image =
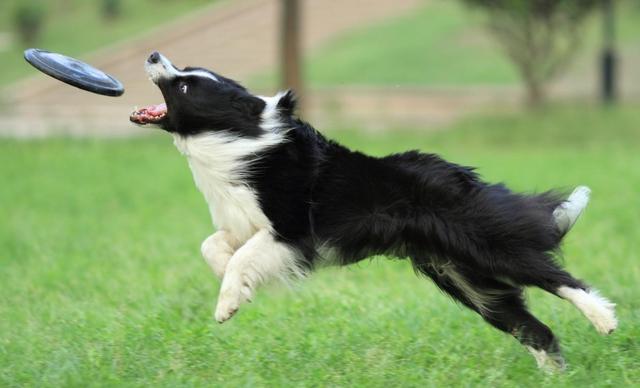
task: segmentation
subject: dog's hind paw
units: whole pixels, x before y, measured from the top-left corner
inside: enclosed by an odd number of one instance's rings
[[[537,350],[530,346],[527,346],[528,351],[532,354],[536,361],[538,368],[548,373],[556,373],[563,372],[566,368],[566,364],[564,359],[561,354],[556,352],[550,353],[544,350]]]
[[[600,334],[605,335],[611,334],[618,326],[618,321],[615,314],[615,304],[611,302],[607,299],[599,295],[596,290],[591,290],[589,293],[596,299],[598,303],[595,303],[590,311],[588,311],[587,317],[591,322],[595,328]]]
[[[592,324],[599,333],[604,335],[612,333],[617,328],[618,322],[615,313],[615,304],[599,294],[597,290],[593,289],[585,290],[563,286],[558,289],[558,295],[563,298],[568,300],[576,306]]]

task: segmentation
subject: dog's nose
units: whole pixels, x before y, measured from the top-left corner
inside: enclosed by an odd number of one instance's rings
[[[159,62],[160,60],[160,54],[156,51],[155,51],[149,56],[148,61],[150,63],[155,64]]]

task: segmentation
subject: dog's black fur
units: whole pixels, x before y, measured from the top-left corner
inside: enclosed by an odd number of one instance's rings
[[[349,265],[376,254],[409,259],[416,271],[432,279],[440,289],[464,305],[477,312],[491,325],[516,337],[524,344],[534,349],[557,354],[558,344],[551,330],[527,311],[522,295],[523,286],[536,286],[555,294],[560,286],[586,290],[586,285],[562,269],[555,260],[564,232],[557,227],[552,215],[553,210],[562,203],[564,196],[554,192],[530,195],[513,193],[503,185],[485,183],[473,169],[448,162],[436,155],[412,151],[381,157],[373,157],[354,151],[326,138],[308,124],[295,116],[295,97],[290,91],[279,97],[277,104],[278,127],[269,129],[282,132],[283,142],[250,156],[250,168],[244,172],[246,183],[256,193],[262,210],[271,222],[278,240],[302,252],[300,264],[310,270],[324,258],[320,247],[332,248],[340,265]],[[192,76],[158,81],[168,107],[168,115],[157,123],[166,131],[186,137],[208,132],[224,131],[240,138],[258,138],[266,130],[261,114],[266,106],[265,100],[252,94],[235,82],[213,73],[219,82]],[[190,93],[187,97],[176,91],[184,83],[188,83]]]
[[[306,123],[292,116],[282,115],[291,129],[287,134],[288,143],[268,151],[257,160],[251,178],[251,184],[257,191],[265,213],[273,223],[279,238],[305,252],[306,266],[312,267],[318,256],[314,249],[321,243],[336,248],[341,265],[348,265],[374,255],[384,255],[410,259],[415,269],[433,280],[441,289],[466,306],[478,312],[490,323],[499,329],[517,335],[524,344],[553,353],[558,353],[558,346],[551,331],[526,310],[522,296],[522,286],[537,286],[553,293],[562,285],[584,289],[582,283],[560,268],[554,259],[562,237],[552,217],[552,212],[562,201],[562,196],[552,192],[536,195],[514,194],[503,185],[483,183],[473,169],[448,162],[435,155],[414,151],[377,158],[353,151],[325,138]],[[482,310],[439,269],[444,265],[451,265],[477,292],[486,294],[489,305]]]

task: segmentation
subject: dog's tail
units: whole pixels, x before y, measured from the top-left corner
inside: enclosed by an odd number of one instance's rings
[[[562,236],[569,232],[580,216],[583,212],[589,202],[591,190],[585,186],[578,186],[571,194],[568,198],[554,209],[553,214],[554,220]]]

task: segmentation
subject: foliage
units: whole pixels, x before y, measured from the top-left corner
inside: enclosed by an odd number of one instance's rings
[[[491,30],[517,68],[527,88],[529,104],[536,106],[543,101],[545,83],[561,72],[567,65],[576,52],[582,37],[582,27],[586,18],[599,4],[599,0],[462,0],[467,4],[485,10],[489,16],[489,25]]]
[[[114,19],[120,16],[122,9],[122,4],[121,0],[102,0],[102,13],[106,19]]]
[[[26,0],[21,2],[16,6],[14,14],[14,22],[18,35],[24,44],[29,45],[35,43],[38,39],[44,24],[45,18],[45,9],[40,1]]]

